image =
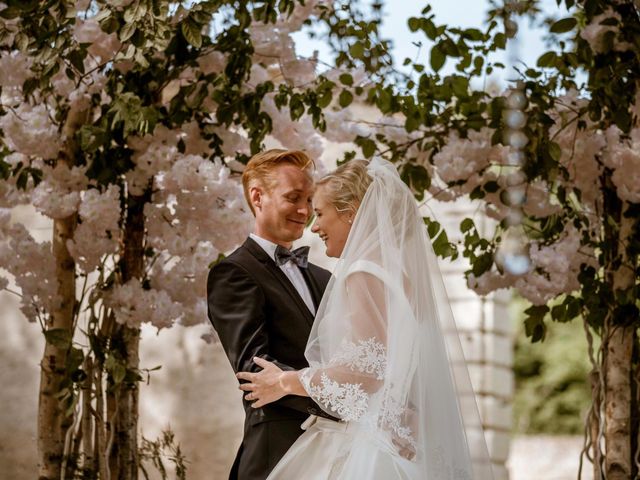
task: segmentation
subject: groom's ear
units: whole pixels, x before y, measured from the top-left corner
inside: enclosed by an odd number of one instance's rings
[[[261,210],[262,202],[262,195],[263,193],[261,188],[257,186],[250,187],[249,196],[250,200],[255,210]]]

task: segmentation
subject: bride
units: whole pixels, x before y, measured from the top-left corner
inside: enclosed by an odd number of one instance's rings
[[[248,381],[240,386],[256,409],[287,395],[309,396],[324,410],[341,421],[312,416],[301,426],[306,429],[269,475],[269,479],[406,479],[439,480],[493,479],[492,472],[476,404],[451,311],[433,250],[414,198],[391,163],[375,158],[369,163],[362,161],[350,161],[318,182],[314,202],[316,220],[312,230],[325,241],[327,255],[340,258],[319,308],[305,353],[310,366],[300,371],[283,371],[271,362],[256,357],[254,361],[263,369],[259,373],[239,372],[237,378]]]

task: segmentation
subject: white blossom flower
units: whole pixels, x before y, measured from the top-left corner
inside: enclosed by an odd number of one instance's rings
[[[104,298],[105,305],[113,310],[117,322],[136,329],[143,323],[150,323],[159,329],[171,327],[176,320],[180,318],[182,307],[177,303],[172,301],[166,292],[153,289],[145,289],[136,277],[125,284],[114,287],[112,291],[106,294]]]
[[[125,174],[128,184],[128,188],[134,195],[141,195],[147,187],[149,182],[154,176],[160,172],[170,169],[172,164],[178,155],[177,144],[181,135],[179,130],[170,130],[159,124],[155,129],[153,135],[146,135],[142,138],[138,137],[130,137],[127,141],[129,146],[135,152],[131,157],[136,166]]]
[[[224,54],[220,52],[216,51],[212,51],[201,56],[197,58],[197,62],[201,72],[205,75],[221,72],[224,68],[226,64],[226,58]]]
[[[294,150],[304,150],[311,158],[316,159],[322,155],[323,149],[322,140],[315,130],[308,116],[304,116],[296,121],[292,121],[288,107],[283,107],[279,109],[276,107],[273,94],[267,94],[262,101],[262,110],[271,117],[273,125],[273,130],[270,135],[277,140],[280,144],[286,148]]]
[[[581,246],[580,232],[572,224],[568,224],[558,240],[550,245],[540,245],[535,242],[532,243],[529,253],[533,266],[532,271],[516,281],[515,286],[521,295],[536,305],[546,304],[550,300],[563,293],[571,293],[579,288],[578,275],[582,264],[594,264],[593,253]]]
[[[635,128],[631,130],[629,139],[625,140],[621,139],[621,132],[614,126],[609,128],[607,135],[607,146],[602,157],[603,161],[608,167],[613,169],[612,181],[616,187],[619,198],[632,203],[640,203],[640,128]]]
[[[478,174],[488,167],[492,161],[498,162],[502,155],[502,149],[491,146],[491,133],[489,129],[485,128],[480,131],[469,131],[467,139],[461,139],[456,132],[450,133],[447,143],[442,148],[433,158],[436,171],[441,179],[447,183],[462,181],[467,181],[459,187],[463,193],[467,193],[481,183],[483,178]]]
[[[524,213],[531,216],[538,217],[546,217],[558,212],[562,209],[560,206],[552,201],[550,188],[546,181],[539,179],[537,179],[527,184],[526,189],[526,200],[523,206]]]
[[[604,35],[608,32],[618,33],[619,29],[617,25],[603,25],[602,22],[613,19],[620,23],[622,17],[610,8],[607,11],[594,17],[591,22],[580,31],[580,36],[588,42],[594,52],[602,54],[605,50]],[[634,46],[627,42],[621,42],[614,39],[613,45],[613,49],[617,51],[626,51]]]
[[[116,53],[120,49],[121,44],[117,37],[114,33],[109,34],[103,31],[97,21],[93,17],[86,20],[77,17],[73,33],[74,39],[79,43],[87,43],[91,44],[87,51],[100,63],[113,59]]]
[[[32,63],[31,58],[26,56],[20,52],[15,50],[10,52],[4,51],[0,53],[0,85],[4,88],[10,88],[12,87],[21,88],[23,84],[31,75],[30,68]]]
[[[88,179],[86,175],[87,167],[79,167],[75,166],[70,169],[66,164],[59,162],[54,169],[47,165],[42,165],[43,179],[33,190],[32,195],[32,203],[40,213],[54,219],[61,219],[67,217],[77,211],[80,201],[80,191],[84,190],[88,185]]]
[[[82,199],[78,210],[80,221],[74,233],[73,239],[66,242],[69,252],[76,262],[84,272],[89,273],[98,267],[104,255],[117,252],[120,234],[119,220],[121,215],[120,206],[120,188],[115,185],[110,185],[104,193],[96,189],[91,189],[83,192]]]
[[[4,139],[11,150],[27,155],[48,159],[56,158],[62,146],[62,139],[57,127],[53,122],[49,114],[47,107],[43,104],[32,106],[26,103],[22,103],[17,108],[8,111],[6,115],[0,117],[0,127],[4,133]]]
[[[14,277],[16,286],[21,290],[21,311],[30,322],[35,322],[39,316],[43,316],[59,308],[61,299],[58,294],[55,259],[51,252],[51,242],[37,243],[21,223],[11,223],[11,216],[10,209],[0,209],[0,267],[6,270]]]
[[[91,3],[91,0],[77,0],[75,6],[76,11],[79,12],[86,11],[89,7]]]

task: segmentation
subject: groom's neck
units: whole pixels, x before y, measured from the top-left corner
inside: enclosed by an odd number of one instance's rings
[[[271,242],[277,245],[279,245],[290,250],[294,242],[290,242],[277,238],[261,229],[256,227],[253,232],[253,234],[263,239]]]

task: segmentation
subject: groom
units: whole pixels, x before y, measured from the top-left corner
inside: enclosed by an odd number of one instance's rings
[[[272,361],[285,370],[307,368],[304,352],[316,310],[330,277],[328,271],[307,262],[308,246],[290,251],[293,242],[301,237],[313,211],[311,203],[314,187],[311,175],[315,164],[304,152],[273,149],[255,155],[246,166],[242,177],[245,197],[255,217],[255,229],[244,244],[210,270],[207,284],[208,316],[218,334],[224,349],[235,372],[260,370],[252,359],[257,356]],[[301,425],[310,413],[331,418],[307,397],[286,396],[280,400],[259,409],[252,408],[247,400],[243,400],[245,411],[244,436],[230,473],[230,479],[249,480],[266,478],[279,460],[302,432]]]

